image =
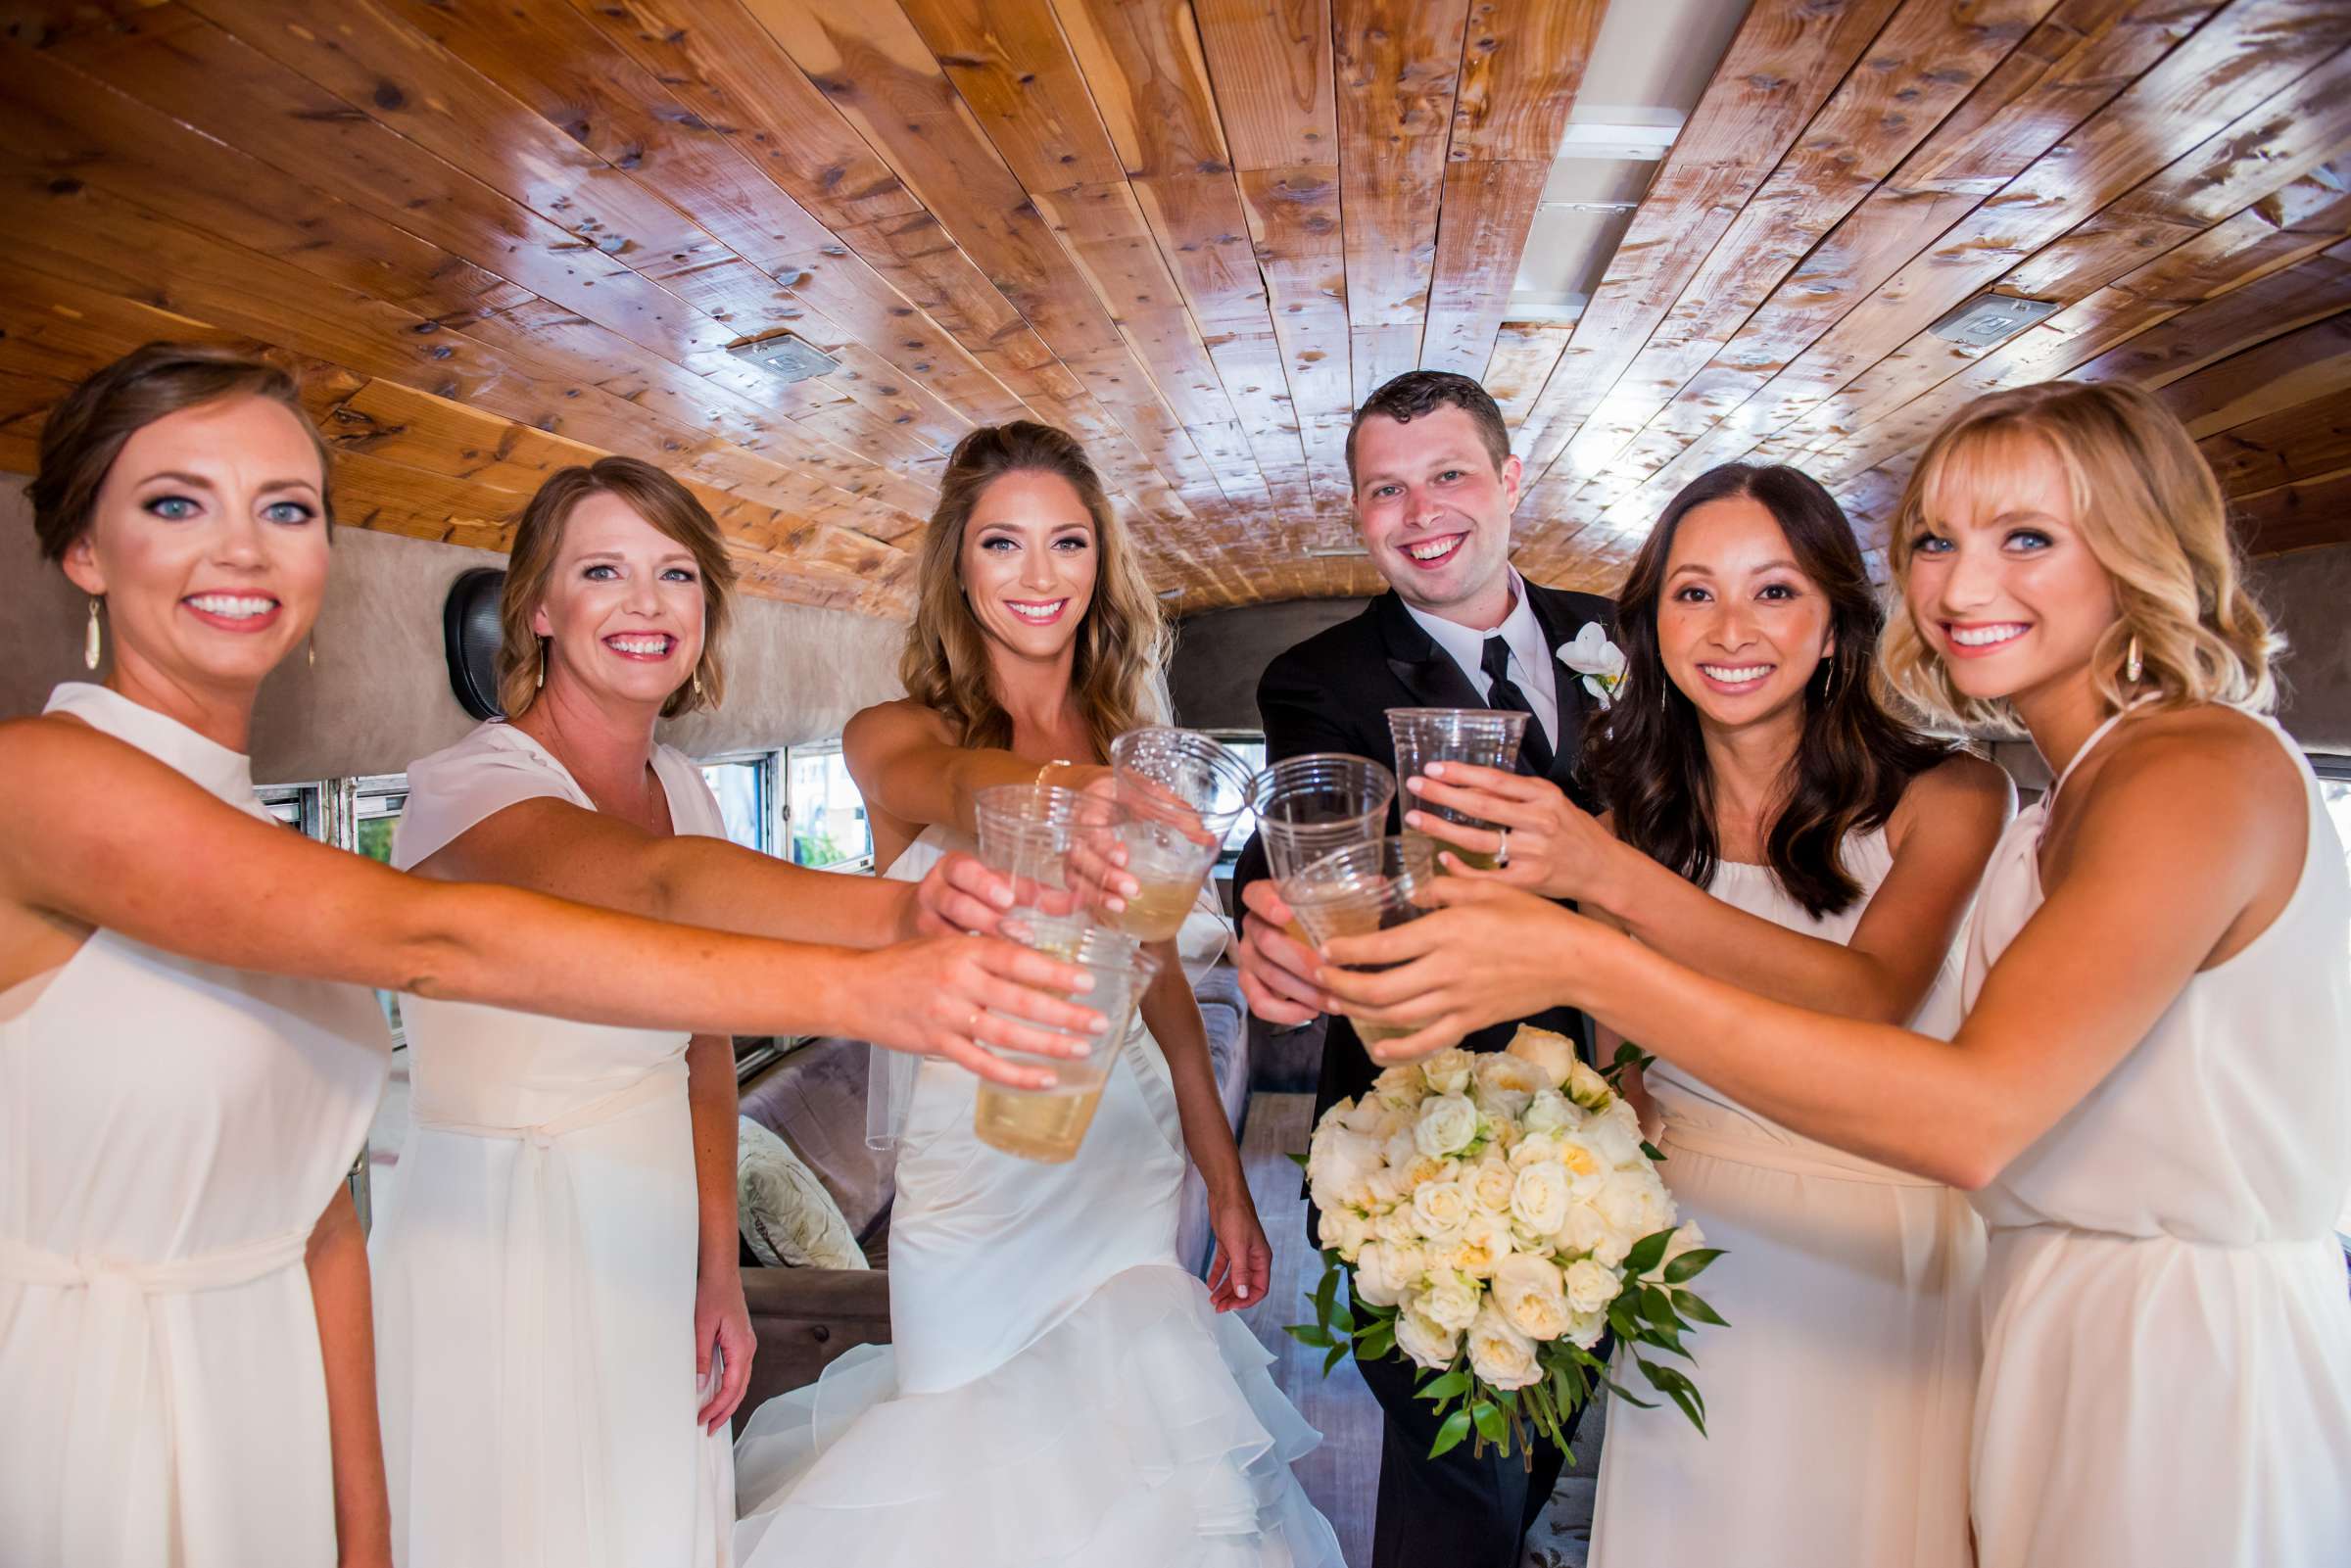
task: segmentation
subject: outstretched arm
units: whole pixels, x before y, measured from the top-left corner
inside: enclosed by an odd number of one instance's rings
[[[1912,781],[1887,829],[1895,862],[1846,943],[1790,929],[1724,902],[1609,833],[1548,782],[1457,763],[1440,764],[1445,781],[1428,781],[1430,800],[1511,828],[1511,865],[1496,871],[1459,865],[1457,874],[1577,901],[1586,913],[1604,914],[1646,945],[1703,973],[1778,1000],[1854,1018],[1893,1022],[1907,1021],[1934,983],[2004,824],[2013,790],[1991,763],[1962,755]],[[1498,834],[1416,813],[1415,825],[1438,837],[1489,853],[1499,846]]]
[[[656,835],[618,818],[552,797],[539,797],[504,807],[477,823],[417,866],[418,873],[447,880],[495,882],[675,923],[801,942],[818,941],[866,948],[955,928],[990,930],[1009,900],[1009,889],[970,856],[949,856],[919,884],[801,867],[712,836],[693,834]]]
[[[1418,1031],[1373,1052],[1396,1061],[1448,1044],[1471,1027],[1553,1004],[1574,1005],[1775,1119],[1840,1147],[1967,1188],[1984,1185],[2080,1101],[2130,1053],[2201,966],[2232,952],[2276,916],[2300,871],[2306,829],[2299,777],[2267,735],[2206,732],[2142,738],[2114,755],[2091,785],[2062,858],[2044,867],[2045,899],[1993,967],[1956,1038],[1946,1043],[1886,1024],[1839,1018],[1757,997],[1527,894],[1447,878],[1436,896],[1451,907],[1384,933],[1328,943],[1324,985]],[[1382,973],[1351,973],[1338,965],[1400,964]]]
[[[0,897],[21,916],[62,927],[101,927],[203,962],[497,1005],[583,1022],[718,1033],[840,1033],[950,1058],[984,1075],[1026,1087],[1044,1087],[1050,1075],[1009,1065],[974,1044],[975,1028],[991,1042],[1050,1056],[1069,1055],[1067,1036],[1015,1020],[1082,1030],[1100,1027],[1099,1015],[1056,999],[1088,986],[1083,972],[993,937],[936,937],[870,952],[783,942],[651,921],[508,887],[431,881],[298,836],[226,805],[155,758],[77,723],[40,718],[0,726]]]
[[[1004,749],[957,746],[939,715],[907,699],[865,709],[850,720],[843,733],[843,755],[854,780],[870,804],[903,823],[948,826],[968,836],[975,833],[974,801],[979,790],[998,784],[1031,784],[1040,778],[1040,764]],[[1108,776],[1108,769],[1092,764],[1051,764],[1051,784],[1079,789]]]

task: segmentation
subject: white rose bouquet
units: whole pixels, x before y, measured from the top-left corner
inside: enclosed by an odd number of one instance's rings
[[[1420,1392],[1444,1415],[1431,1457],[1467,1441],[1524,1449],[1530,1428],[1562,1445],[1566,1419],[1603,1384],[1636,1404],[1651,1404],[1613,1382],[1595,1348],[1611,1327],[1650,1385],[1704,1431],[1703,1401],[1688,1374],[1643,1352],[1692,1358],[1682,1339],[1693,1321],[1728,1326],[1687,1284],[1720,1254],[1678,1216],[1631,1108],[1612,1086],[1624,1067],[1647,1060],[1629,1044],[1605,1075],[1580,1062],[1563,1036],[1522,1025],[1505,1054],[1475,1055],[1455,1049],[1383,1071],[1366,1096],[1332,1106],[1315,1130],[1305,1164],[1328,1265],[1313,1297],[1317,1320],[1286,1331],[1327,1354],[1325,1373],[1343,1358],[1404,1354],[1424,1370]]]

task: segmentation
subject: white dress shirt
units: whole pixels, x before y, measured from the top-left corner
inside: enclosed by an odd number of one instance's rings
[[[1407,611],[1463,672],[1473,689],[1491,701],[1492,683],[1483,671],[1483,645],[1489,637],[1502,635],[1510,651],[1508,674],[1527,699],[1550,746],[1557,752],[1559,732],[1556,665],[1521,578],[1513,569],[1511,574],[1511,607],[1499,627],[1479,631],[1439,617],[1406,602]]]

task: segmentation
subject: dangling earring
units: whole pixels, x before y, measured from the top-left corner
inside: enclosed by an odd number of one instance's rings
[[[2138,637],[2135,632],[2129,641],[2124,669],[2125,681],[2135,685],[2140,681],[2143,667]]]
[[[315,655],[315,635],[314,630],[308,640],[306,659],[307,667],[314,671],[316,662]]]
[[[692,675],[692,689],[697,702],[703,697],[703,688],[699,673],[699,666],[698,661]]]
[[[547,639],[541,638],[538,641],[539,660],[535,688],[544,689],[547,669]]]
[[[1825,703],[1830,697],[1836,670],[1834,654],[1823,658],[1821,665],[1820,697]]]
[[[92,594],[88,602],[88,618],[85,639],[85,667],[91,671],[96,671],[101,663],[103,647],[103,635],[100,612],[101,597]]]

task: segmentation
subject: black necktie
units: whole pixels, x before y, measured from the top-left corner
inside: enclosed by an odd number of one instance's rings
[[[1489,700],[1494,709],[1528,713],[1529,719],[1519,751],[1519,772],[1541,778],[1549,776],[1555,756],[1539,717],[1526,695],[1508,678],[1509,646],[1503,636],[1489,636],[1483,644],[1481,666],[1491,685]]]

